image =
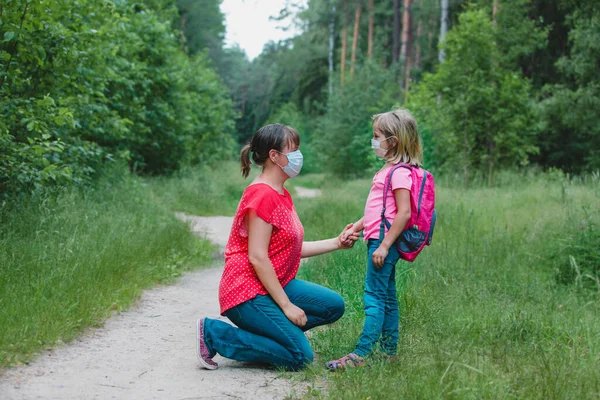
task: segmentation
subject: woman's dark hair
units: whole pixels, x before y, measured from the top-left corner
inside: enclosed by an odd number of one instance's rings
[[[281,124],[270,124],[259,129],[253,136],[249,143],[244,146],[240,153],[241,172],[244,178],[248,176],[251,168],[250,153],[252,153],[252,160],[256,164],[262,166],[269,157],[269,151],[273,149],[281,153],[287,143],[292,148],[300,146],[300,139],[296,130],[288,126]]]

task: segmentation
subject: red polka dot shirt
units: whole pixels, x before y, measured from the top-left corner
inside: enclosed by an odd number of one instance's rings
[[[304,231],[295,209],[292,199],[288,191],[284,188],[284,194],[279,193],[267,184],[257,183],[247,187],[239,203],[225,250],[225,267],[219,288],[220,314],[234,307],[259,295],[267,295],[267,291],[260,281],[249,259],[248,250],[248,233],[245,226],[244,218],[249,209],[254,209],[259,217],[273,226],[268,252],[268,256],[283,288],[296,276],[300,263]]]

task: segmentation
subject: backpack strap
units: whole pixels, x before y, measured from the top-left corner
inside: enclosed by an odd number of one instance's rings
[[[391,226],[385,217],[386,206],[387,200],[387,193],[389,188],[391,188],[391,179],[393,174],[397,169],[402,168],[406,168],[412,171],[412,167],[405,163],[398,163],[392,167],[386,178],[384,182],[383,205],[381,214],[380,233],[380,240],[383,240],[386,225]],[[420,200],[419,202],[419,210],[420,208]]]
[[[420,190],[418,203],[418,207],[417,220],[419,219],[421,207],[425,184],[427,180],[428,174],[428,173],[425,169],[422,183]]]

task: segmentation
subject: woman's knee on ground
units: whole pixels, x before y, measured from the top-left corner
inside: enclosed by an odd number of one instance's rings
[[[294,362],[290,369],[294,371],[297,371],[312,363],[314,359],[314,353],[310,345],[307,340],[306,343],[302,344],[297,351],[293,352],[294,358]]]

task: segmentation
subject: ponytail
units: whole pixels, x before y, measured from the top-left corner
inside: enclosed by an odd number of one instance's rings
[[[242,177],[247,178],[250,172],[251,166],[251,159],[254,164],[262,167],[269,158],[269,151],[273,149],[279,152],[283,151],[285,145],[288,144],[298,147],[300,143],[299,135],[293,128],[280,124],[270,124],[261,128],[255,133],[250,141],[240,150],[240,160]]]
[[[250,172],[251,167],[250,154],[250,145],[248,142],[242,149],[240,153],[240,157],[241,171],[243,178],[247,178]]]

